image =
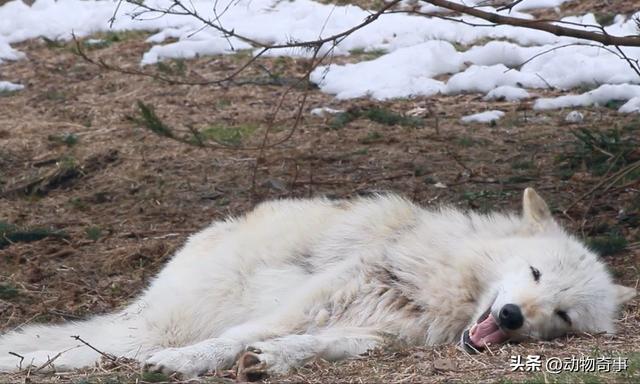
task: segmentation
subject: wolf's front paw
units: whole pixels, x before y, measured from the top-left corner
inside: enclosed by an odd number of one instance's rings
[[[265,342],[257,342],[246,348],[246,352],[240,357],[238,364],[238,380],[251,381],[259,380],[268,375],[273,374],[284,374],[293,368],[300,366],[314,356],[307,348],[301,348],[301,344],[297,343],[289,343],[288,337]],[[296,336],[296,338],[303,338],[303,336]]]
[[[154,372],[161,372],[168,375],[177,374],[185,378],[191,378],[205,373],[210,369],[216,367],[210,367],[207,362],[184,350],[186,348],[168,348],[155,353],[145,361],[145,369]]]
[[[238,362],[237,380],[241,382],[249,382],[261,380],[268,374],[267,367],[267,363],[261,359],[261,351],[249,347],[247,351],[241,356]]]
[[[155,353],[148,358],[145,362],[145,366],[147,370],[155,372],[161,372],[168,375],[177,374],[186,379],[195,377],[214,370],[230,368],[234,361],[241,347],[238,343],[220,339],[213,339],[190,346],[179,348],[168,348]]]

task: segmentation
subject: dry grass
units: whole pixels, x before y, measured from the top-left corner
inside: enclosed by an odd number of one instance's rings
[[[113,311],[137,295],[186,237],[212,220],[243,212],[259,200],[289,196],[329,195],[343,198],[387,189],[402,193],[423,204],[449,203],[476,209],[518,209],[521,190],[529,184],[539,189],[558,212],[602,180],[582,163],[567,171],[562,162],[576,147],[575,126],[564,124],[564,112],[533,112],[530,103],[486,103],[477,94],[373,103],[364,99],[340,103],[314,89],[311,93],[301,126],[287,142],[263,152],[237,149],[199,149],[156,136],[132,122],[138,99],[154,106],[160,117],[173,128],[253,126],[242,145],[259,145],[269,115],[286,86],[264,85],[265,71],[254,69],[243,76],[257,84],[224,88],[170,85],[156,80],[103,71],[80,60],[72,52],[71,44],[56,46],[32,40],[17,47],[29,55],[26,61],[2,65],[7,79],[27,84],[26,90],[0,97],[4,109],[0,120],[0,190],[14,192],[0,197],[0,220],[23,228],[43,227],[64,231],[65,236],[13,244],[0,250],[0,331],[31,322],[55,322]],[[373,353],[365,358],[334,364],[317,361],[289,376],[269,379],[273,382],[372,382],[531,381],[554,382],[558,376],[509,371],[510,355],[579,356],[624,355],[632,357],[635,366],[624,374],[560,376],[559,380],[591,382],[631,381],[638,379],[640,308],[636,299],[624,312],[619,336],[611,339],[600,336],[572,337],[551,342],[510,345],[472,358],[450,346]],[[560,220],[581,237],[618,235],[629,244],[623,252],[605,258],[620,283],[637,285],[640,265],[640,232],[636,221],[640,214],[638,184],[632,180],[578,202]],[[0,376],[1,382],[79,382],[113,383],[164,379],[144,375],[135,363],[55,375],[38,373]],[[311,117],[307,110],[320,106],[367,109],[374,106],[402,114],[421,106],[422,127],[390,126],[361,117],[339,127],[328,118]],[[120,65],[134,67],[147,46],[140,33],[124,35],[121,40],[89,53]],[[586,108],[584,127],[597,132],[616,126],[640,133],[640,121],[634,116],[620,115],[608,108]],[[214,57],[185,62],[178,76],[215,78],[243,64],[239,57]],[[305,60],[264,58],[260,64],[287,80],[304,73]],[[294,90],[284,103],[271,139],[287,136],[302,90]],[[508,114],[495,126],[461,125],[460,116],[489,109],[504,109]],[[48,186],[37,194],[24,194],[24,185]],[[258,163],[255,193],[251,193],[254,164]],[[64,180],[52,179],[69,169],[77,170]],[[209,376],[204,382],[219,382],[231,379]]]

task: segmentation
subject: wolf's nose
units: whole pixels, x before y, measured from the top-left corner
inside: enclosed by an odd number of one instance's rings
[[[500,325],[506,328],[511,330],[515,330],[519,328],[523,325],[524,319],[522,313],[518,305],[512,304],[506,304],[501,308],[499,315],[499,319]]]

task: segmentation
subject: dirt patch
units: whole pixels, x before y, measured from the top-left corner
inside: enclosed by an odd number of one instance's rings
[[[581,128],[610,137],[616,129],[623,141],[640,133],[640,121],[636,116],[618,114],[614,108],[586,108],[582,125],[564,123],[565,111],[533,112],[530,102],[488,104],[478,95],[445,96],[375,103],[367,100],[339,101],[312,89],[298,129],[290,131],[304,90],[295,87],[285,98],[268,140],[284,142],[263,151],[241,149],[260,145],[274,109],[288,83],[271,81],[275,72],[280,79],[293,79],[305,72],[306,59],[266,58],[244,75],[244,86],[210,87],[177,84],[101,70],[74,56],[72,44],[56,44],[35,40],[17,46],[29,56],[25,61],[3,64],[3,74],[26,85],[25,90],[0,97],[4,108],[0,121],[0,220],[19,228],[45,227],[65,234],[32,241],[15,241],[1,249],[0,329],[9,330],[24,323],[74,320],[117,309],[137,295],[186,237],[214,220],[241,213],[263,199],[323,195],[346,198],[381,191],[395,191],[425,205],[450,204],[481,210],[518,209],[523,187],[534,186],[546,197],[560,220],[579,236],[589,239],[601,238],[606,246],[618,241],[605,258],[619,282],[636,286],[639,277],[640,251],[638,175],[627,175],[603,192],[602,188],[589,192],[610,174],[611,158],[588,157],[599,148],[584,143],[576,134]],[[547,380],[542,374],[509,371],[511,355],[582,356],[623,354],[637,360],[640,308],[636,299],[622,314],[620,335],[612,339],[597,336],[509,346],[471,358],[450,346],[389,352],[375,351],[363,359],[334,364],[317,361],[287,377],[272,378],[271,382],[422,382],[426,381]],[[226,148],[200,148],[161,137],[140,126],[133,117],[139,117],[138,100],[152,106],[163,123],[187,135],[194,128],[230,140]],[[243,55],[171,62],[147,69],[187,79],[214,79],[241,66]],[[30,379],[39,382],[127,382],[137,379],[151,381],[135,364],[121,368],[105,366],[68,375],[36,375]],[[136,69],[141,56],[148,47],[140,33],[125,36],[91,52],[91,56]],[[460,116],[496,108],[508,112],[496,125],[461,125]],[[339,122],[336,116],[312,117],[309,109],[324,106],[359,112]],[[621,374],[586,375],[584,380],[623,381],[639,377],[636,367]],[[632,151],[615,158],[620,168],[634,160]],[[0,377],[0,381],[24,381],[24,375]],[[410,120],[382,118],[399,115]],[[207,381],[218,382],[224,378],[208,377]],[[604,162],[604,171],[594,168]]]

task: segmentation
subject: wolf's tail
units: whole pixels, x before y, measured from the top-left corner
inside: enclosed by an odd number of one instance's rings
[[[61,325],[32,325],[0,336],[0,371],[11,371],[29,365],[39,366],[51,358],[57,357],[53,363],[57,369],[71,369],[89,366],[100,360],[101,355],[98,351],[117,357],[126,357],[135,358],[134,354],[141,352],[142,345],[136,319],[127,318],[119,314],[115,314],[93,318],[85,322],[68,323]],[[23,357],[25,361],[20,361],[19,355]]]

